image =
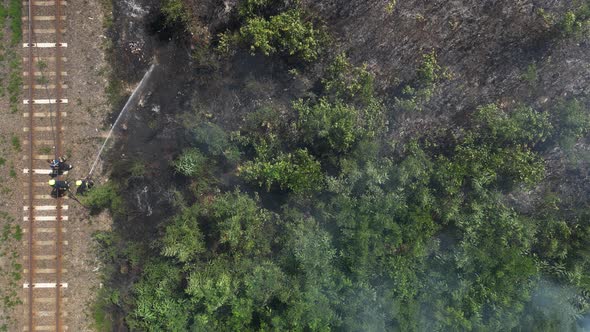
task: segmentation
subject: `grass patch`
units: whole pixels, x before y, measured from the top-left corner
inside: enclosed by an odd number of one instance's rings
[[[529,64],[525,72],[521,77],[524,81],[528,82],[531,86],[535,85],[538,79],[538,71],[537,67],[535,63],[530,63],[532,64]]]
[[[21,143],[19,137],[13,134],[11,138],[11,142],[12,146],[15,151],[20,152],[22,147],[21,148]]]
[[[1,157],[0,158],[0,166],[4,166],[6,161],[6,159]]]
[[[11,59],[9,64],[10,70],[8,84],[7,88],[9,96],[10,108],[12,113],[16,113],[18,110],[19,100],[21,99],[22,87],[23,80],[22,82],[21,64],[14,50],[7,53],[8,58]]]
[[[109,103],[113,106],[117,105],[121,100],[123,97],[123,81],[119,79],[114,77],[114,74],[111,74],[111,77],[109,81],[108,85],[105,90]]]
[[[22,24],[21,20],[22,14],[22,4],[21,0],[10,0],[8,10],[8,17],[10,17],[10,29],[12,33],[11,38],[11,44],[14,46],[19,44],[22,40]]]
[[[135,160],[137,161],[134,161],[130,168],[131,176],[134,177],[141,177],[145,175],[146,171],[146,167],[144,163],[140,160]]]
[[[112,303],[118,300],[118,291],[114,290],[110,290],[107,288],[101,288],[98,293],[96,302],[92,305],[92,315],[94,323],[93,326],[96,332],[108,332],[112,331],[111,321],[112,323],[112,317],[109,311],[109,308]]]
[[[0,231],[0,252],[4,262],[0,271],[0,277],[2,281],[0,284],[0,331],[8,331],[15,327],[16,320],[9,315],[15,307],[22,303],[16,290],[22,277],[21,271],[23,266],[18,263],[19,255],[16,249],[18,243],[22,238],[22,230],[19,226],[15,224],[16,219],[4,211],[0,211],[0,224],[3,225]]]
[[[46,62],[42,61],[38,61],[36,64],[39,70],[41,70],[41,71],[46,69],[48,65],[47,64]]]
[[[48,154],[52,152],[52,148],[47,146],[42,146],[44,147],[39,148],[39,150],[38,150],[40,154]]]

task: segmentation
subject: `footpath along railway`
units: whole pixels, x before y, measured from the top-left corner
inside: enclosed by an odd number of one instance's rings
[[[63,251],[68,243],[66,238],[67,230],[64,224],[68,219],[68,207],[66,198],[54,198],[50,196],[48,159],[52,159],[63,154],[63,118],[67,116],[65,109],[68,103],[66,95],[67,85],[63,82],[67,75],[65,69],[67,44],[64,39],[67,1],[48,1],[30,0],[23,2],[23,89],[23,116],[25,141],[24,158],[27,168],[23,169],[24,177],[28,180],[24,184],[24,192],[23,220],[25,227],[23,265],[24,270],[23,301],[25,310],[22,331],[66,331],[67,327],[65,320],[67,314],[63,309],[63,304],[67,298],[68,284],[64,276],[67,271],[63,268],[62,261]]]

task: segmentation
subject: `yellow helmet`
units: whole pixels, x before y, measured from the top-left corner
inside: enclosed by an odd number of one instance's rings
[[[82,180],[77,180],[76,183],[77,186],[81,186],[82,184]]]
[[[56,182],[54,179],[52,179],[48,181],[48,183],[50,186],[54,186]]]

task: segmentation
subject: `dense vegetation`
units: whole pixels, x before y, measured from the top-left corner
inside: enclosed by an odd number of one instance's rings
[[[122,240],[117,233],[101,233],[96,238],[105,245],[104,259],[114,264],[123,261],[138,272],[125,299],[115,286],[104,299],[126,311],[126,323],[134,331],[261,331],[299,330],[401,331],[518,330],[547,331],[575,330],[590,309],[590,214],[587,203],[570,205],[567,196],[553,192],[547,184],[547,157],[551,151],[561,150],[572,160],[580,157],[573,146],[588,137],[590,122],[587,100],[566,97],[541,110],[522,103],[507,107],[492,102],[468,111],[460,125],[417,132],[405,141],[391,140],[396,112],[421,112],[439,82],[449,76],[433,52],[424,52],[414,80],[406,83],[389,107],[373,89],[374,77],[366,67],[352,65],[345,54],[328,55],[315,96],[294,100],[286,115],[268,106],[248,115],[239,129],[229,132],[213,122],[187,123],[192,144],[171,161],[169,170],[183,179],[187,190],[173,191],[175,215],[159,224],[159,236],[147,245],[126,242],[124,251],[116,252],[112,244]],[[244,0],[238,8],[239,28],[221,34],[218,47],[224,54],[241,47],[302,66],[317,58],[331,43],[297,3],[265,0]],[[116,191],[125,191],[125,182],[96,189],[86,202],[96,211],[105,206],[118,214],[123,213]],[[519,207],[511,197],[531,191],[541,192],[526,210]],[[566,33],[585,27],[576,23],[583,13],[564,19]],[[229,173],[242,185],[228,185],[219,179]],[[168,6],[174,20],[183,16],[172,0]]]

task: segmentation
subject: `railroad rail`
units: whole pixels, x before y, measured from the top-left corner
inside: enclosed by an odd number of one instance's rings
[[[62,80],[68,74],[63,70],[66,59],[63,54],[68,45],[63,40],[66,1],[60,0],[43,1],[39,0],[27,0],[23,4],[25,14],[23,18],[23,69],[24,94],[23,104],[25,108],[23,115],[25,125],[23,129],[27,137],[25,142],[27,147],[25,157],[27,168],[23,169],[26,178],[23,213],[25,235],[24,275],[26,280],[23,284],[25,310],[22,331],[66,331],[68,326],[64,324],[66,313],[61,306],[66,297],[68,284],[62,280],[62,274],[66,272],[62,265],[63,247],[68,243],[64,238],[67,230],[61,224],[68,219],[67,213],[68,207],[65,198],[54,198],[50,196],[48,160],[63,154],[62,139],[63,131],[62,118],[68,115],[63,110],[68,102],[63,93],[67,87]]]

